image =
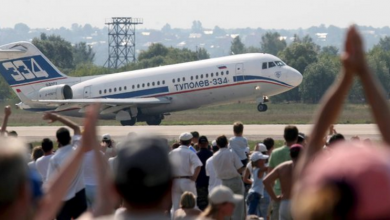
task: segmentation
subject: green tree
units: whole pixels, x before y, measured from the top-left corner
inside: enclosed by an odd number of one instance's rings
[[[65,40],[59,36],[52,35],[48,36],[44,33],[41,33],[40,38],[34,38],[32,42],[46,57],[50,59],[53,64],[60,69],[65,72],[69,72],[70,69],[74,68],[73,57],[73,49],[71,43]]]
[[[152,44],[148,49],[147,51],[141,51],[141,52],[138,57],[138,60],[141,61],[145,59],[151,59],[152,57],[161,56],[165,56],[169,53],[168,48],[163,45],[159,43],[155,43],[157,44]]]
[[[262,52],[272,54],[276,56],[279,52],[285,49],[287,45],[285,40],[281,38],[280,34],[276,32],[267,32],[266,34],[261,37],[261,39],[260,48]]]
[[[209,59],[210,57],[210,56],[206,49],[201,47],[201,49],[200,47],[197,51],[198,60],[200,60]]]
[[[241,54],[245,53],[246,49],[245,50],[245,46],[241,41],[241,40],[239,36],[238,36],[234,38],[231,44],[230,50],[230,54]]]
[[[93,63],[95,55],[95,54],[92,49],[92,47],[88,46],[85,42],[81,42],[76,44],[73,46],[73,59],[74,66],[78,66],[79,64],[86,63]]]

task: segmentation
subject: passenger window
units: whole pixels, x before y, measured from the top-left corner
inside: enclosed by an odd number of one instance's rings
[[[191,80],[193,80],[193,76],[191,76]]]
[[[179,79],[178,77],[177,82],[180,82],[180,78]]]
[[[175,79],[173,79],[172,82],[175,83]]]
[[[113,92],[112,91],[111,87],[109,90],[109,93]]]
[[[132,85],[132,89],[135,89],[135,85]]]
[[[150,87],[150,83],[147,83],[147,87]]]
[[[105,88],[104,91],[105,95],[107,91]]]
[[[103,93],[101,92],[103,91],[99,90],[99,94]]]
[[[262,65],[262,69],[267,69],[267,62],[264,62]]]
[[[208,78],[208,74],[207,73],[205,77]]]
[[[224,73],[224,72],[222,70],[221,75],[222,77]]]
[[[124,90],[127,90],[127,86],[126,87],[125,85]],[[134,86],[134,85],[133,84],[133,86]]]
[[[230,74],[229,73],[229,71],[226,71],[226,75]]]
[[[218,77],[218,72],[216,72],[216,77]]]
[[[213,73],[211,73],[211,77],[213,77]]]
[[[277,65],[273,62],[268,62],[269,69],[270,68],[275,67]]]
[[[117,88],[114,88],[114,92],[118,91],[117,90]]]
[[[200,78],[203,79],[203,74],[201,74]]]
[[[196,75],[196,79],[198,79],[198,75]]]
[[[142,85],[143,89],[145,86],[144,82]]]
[[[155,86],[155,82],[152,82],[152,86]]]
[[[160,85],[160,81],[157,81],[157,85]]]
[[[165,80],[163,80],[162,82],[163,86],[165,84]]]
[[[140,88],[140,86],[141,85],[137,84],[137,88]]]
[[[119,87],[119,91],[123,90],[122,89],[122,87]]]
[[[185,77],[184,78],[183,76],[182,81],[185,82]]]

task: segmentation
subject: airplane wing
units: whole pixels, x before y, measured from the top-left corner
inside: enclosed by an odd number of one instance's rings
[[[54,111],[62,111],[75,108],[80,108],[80,112],[84,112],[86,106],[90,104],[96,103],[100,103],[102,110],[99,114],[105,114],[114,113],[126,108],[130,107],[135,106],[139,107],[152,106],[171,103],[170,99],[165,97],[157,98],[152,97],[150,98],[139,98],[117,99],[110,98],[100,99],[78,99],[56,100],[36,100],[36,102],[47,104],[51,106],[58,106]]]

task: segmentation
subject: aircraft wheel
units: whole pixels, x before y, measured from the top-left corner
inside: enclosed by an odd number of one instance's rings
[[[136,124],[137,119],[135,118],[130,119],[132,120],[128,120],[120,121],[120,122],[122,126],[132,126]]]
[[[267,111],[268,108],[266,104],[260,103],[257,107],[257,109],[259,112],[263,112]]]
[[[160,125],[162,121],[162,119],[157,117],[153,118],[151,118],[147,120],[146,121],[147,124],[150,125]]]

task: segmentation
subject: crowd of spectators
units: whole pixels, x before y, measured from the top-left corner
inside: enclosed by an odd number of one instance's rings
[[[390,219],[390,213],[390,136],[386,136],[390,128],[390,109],[381,86],[375,76],[368,69],[360,36],[352,26],[348,31],[345,44],[345,51],[341,59],[343,66],[340,76],[326,94],[314,119],[314,127],[308,135],[299,132],[299,126],[287,125],[284,130],[284,146],[276,146],[273,138],[266,138],[251,149],[244,135],[244,125],[240,122],[234,122],[232,130],[233,135],[229,140],[224,134],[211,141],[206,136],[195,131],[178,134],[178,142],[169,146],[167,140],[161,137],[141,135],[131,133],[117,144],[108,133],[98,138],[96,130],[98,120],[99,104],[87,107],[83,132],[80,126],[67,118],[53,113],[45,113],[43,119],[52,122],[58,121],[65,126],[58,129],[55,135],[57,140],[43,139],[40,146],[27,147],[14,131],[7,131],[7,122],[12,113],[9,105],[5,108],[0,145],[0,219],[192,219],[231,219],[235,220],[256,219]],[[356,137],[349,141],[341,134],[337,133],[333,125],[342,107],[343,101],[355,77],[361,79],[367,99],[382,136],[384,145],[366,140],[361,141]]]

